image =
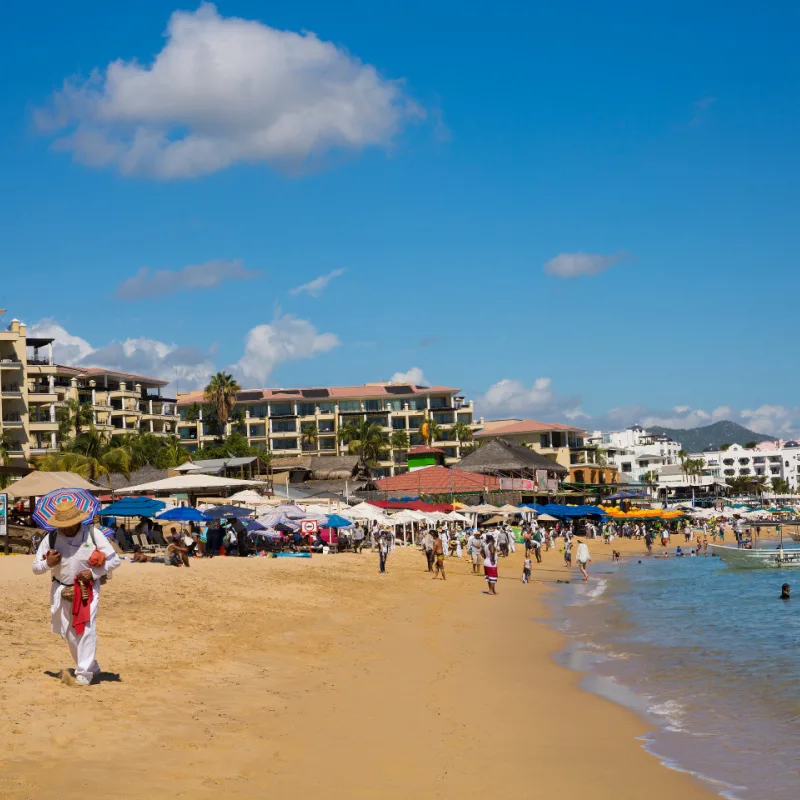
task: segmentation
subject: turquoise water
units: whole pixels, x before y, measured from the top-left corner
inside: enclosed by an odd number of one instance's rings
[[[800,570],[763,570],[733,571],[716,558],[633,559],[621,565],[597,564],[588,585],[570,585],[556,603],[556,623],[570,635],[571,645],[560,657],[565,664],[586,672],[585,687],[630,707],[645,716],[655,728],[644,744],[672,767],[690,772],[714,786],[723,796],[745,800],[800,798]],[[790,602],[777,599],[783,581],[791,583],[796,595]]]

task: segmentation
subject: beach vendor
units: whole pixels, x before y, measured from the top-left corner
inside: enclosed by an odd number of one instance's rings
[[[51,573],[51,631],[60,635],[66,641],[76,665],[75,676],[77,685],[88,686],[100,671],[96,658],[97,635],[96,621],[99,604],[101,580],[120,564],[120,559],[104,535],[95,529],[86,512],[79,509],[73,501],[65,500],[55,505],[54,509],[45,522],[56,529],[44,537],[34,557],[33,570],[35,574]]]

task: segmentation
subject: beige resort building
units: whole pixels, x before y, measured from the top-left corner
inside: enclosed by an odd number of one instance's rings
[[[412,447],[423,443],[419,431],[426,417],[440,425],[444,437],[433,444],[444,452],[446,464],[455,464],[461,457],[461,445],[448,433],[458,421],[478,430],[481,424],[475,422],[473,402],[459,395],[459,389],[440,386],[427,387],[383,382],[352,386],[313,388],[243,390],[238,393],[235,411],[244,411],[244,421],[229,421],[226,433],[241,432],[253,447],[272,451],[274,456],[321,455],[340,455],[348,452],[347,446],[339,442],[338,429],[349,422],[365,420],[379,424],[387,434],[400,430],[407,432]],[[202,419],[203,392],[178,395],[179,420],[178,434],[183,446],[192,451],[215,438],[213,425]],[[378,477],[398,474],[408,471],[406,451],[392,448],[374,472]],[[310,424],[316,425],[317,437],[315,442],[303,442],[303,428]],[[195,404],[200,406],[198,420],[191,419],[190,409],[196,411]]]
[[[58,409],[71,399],[91,405],[93,422],[97,429],[109,435],[127,431],[149,431],[157,435],[174,434],[177,426],[176,400],[160,395],[167,382],[141,376],[95,368],[70,367],[54,363],[51,338],[28,337],[26,324],[14,319],[5,330],[0,331],[0,432],[5,433],[9,443],[7,466],[24,468],[30,458],[56,450],[61,443],[58,439]]]

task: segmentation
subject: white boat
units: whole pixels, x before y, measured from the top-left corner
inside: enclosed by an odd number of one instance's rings
[[[736,569],[767,568],[800,567],[800,548],[785,548],[781,546],[774,548],[746,549],[723,545],[709,544],[709,549],[731,567]]]

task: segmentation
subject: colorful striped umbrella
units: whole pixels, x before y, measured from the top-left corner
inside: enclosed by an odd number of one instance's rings
[[[55,530],[47,522],[55,512],[58,504],[67,501],[74,502],[77,508],[88,513],[87,521],[91,521],[98,513],[100,506],[99,500],[85,489],[73,489],[65,488],[52,491],[39,498],[32,516],[35,523],[40,527],[48,531]]]
[[[286,514],[274,512],[271,512],[258,518],[258,522],[266,528],[274,528],[278,525],[282,525],[294,531],[299,530],[299,523],[294,520],[289,518]]]

